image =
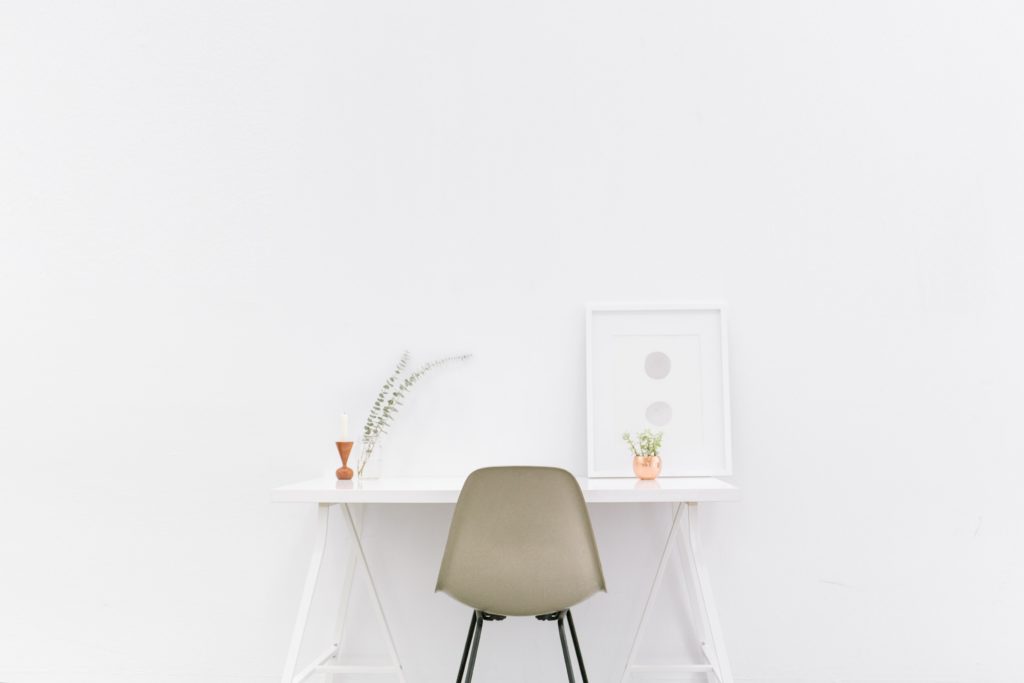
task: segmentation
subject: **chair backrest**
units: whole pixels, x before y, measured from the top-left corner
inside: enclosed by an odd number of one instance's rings
[[[436,587],[469,606],[493,614],[511,616],[535,616],[567,609],[606,587],[587,508],[578,481],[566,470],[547,467],[512,466],[483,468],[475,471],[467,478],[456,505]]]

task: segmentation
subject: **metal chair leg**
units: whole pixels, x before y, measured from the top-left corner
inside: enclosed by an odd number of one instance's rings
[[[566,614],[578,664],[582,680],[582,683],[589,683],[583,660],[580,646],[571,611],[567,609]]]
[[[575,683],[571,660],[568,648],[564,625],[564,617],[566,613],[563,612],[559,614],[557,621],[562,649],[568,677],[569,683]]]
[[[474,634],[476,630],[477,614],[475,610],[474,610],[471,617],[471,621],[464,648],[458,672],[456,683],[462,683],[463,675],[464,674]]]
[[[466,676],[465,683],[471,683],[476,661],[477,653],[482,630],[482,625],[484,620],[482,614],[478,611],[474,612],[476,619],[476,625],[468,663],[468,668],[466,672]]]

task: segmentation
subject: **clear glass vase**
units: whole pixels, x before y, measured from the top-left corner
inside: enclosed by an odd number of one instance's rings
[[[383,439],[379,437],[363,440],[360,444],[360,450],[359,457],[356,469],[356,477],[359,479],[378,479],[382,476],[383,470]]]

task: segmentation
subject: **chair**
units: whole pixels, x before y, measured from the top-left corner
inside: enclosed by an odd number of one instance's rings
[[[601,564],[583,495],[575,478],[565,470],[547,467],[488,467],[475,471],[467,478],[456,505],[435,591],[441,591],[474,609],[458,673],[457,683],[471,683],[484,621],[500,621],[509,616],[533,616],[542,621],[556,621],[569,681],[575,683],[565,632],[567,620],[582,680],[588,682],[580,647],[570,608],[599,591],[606,591]]]

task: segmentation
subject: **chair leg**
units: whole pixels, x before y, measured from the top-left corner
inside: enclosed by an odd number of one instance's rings
[[[578,664],[582,680],[582,683],[589,683],[583,660],[580,646],[571,611],[567,609],[566,614]]]
[[[565,612],[563,612],[558,615],[557,621],[562,649],[568,677],[569,683],[575,683],[570,655],[567,642],[564,625],[564,620]]]
[[[474,610],[471,617],[471,621],[465,644],[464,649],[459,668],[456,683],[462,683],[463,675],[464,674],[471,645],[476,630],[477,616],[477,612]]]
[[[466,676],[465,683],[471,683],[475,666],[478,648],[482,630],[482,625],[484,620],[482,614],[478,612],[474,612],[476,619],[476,625],[468,663],[468,668],[466,672]]]

